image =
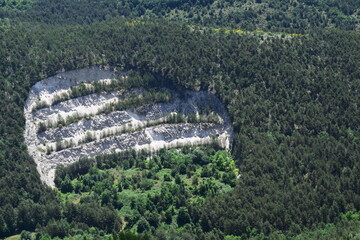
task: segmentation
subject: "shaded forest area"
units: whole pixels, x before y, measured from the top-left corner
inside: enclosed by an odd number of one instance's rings
[[[233,191],[214,197],[207,197],[196,213],[187,210],[192,222],[178,232],[178,238],[218,239],[230,234],[248,238],[261,234],[275,239],[280,233],[290,237],[300,233],[322,227],[327,223],[337,223],[341,213],[360,210],[360,131],[359,127],[360,111],[359,107],[360,71],[360,36],[358,32],[335,29],[311,30],[303,37],[262,39],[260,37],[212,32],[190,31],[186,25],[160,20],[146,21],[130,25],[128,19],[100,17],[101,23],[89,15],[92,23],[81,25],[56,25],[43,23],[55,22],[45,15],[50,8],[44,8],[44,19],[38,18],[39,22],[25,22],[26,16],[17,16],[2,10],[1,16],[10,16],[10,20],[3,18],[0,27],[0,231],[0,237],[47,226],[57,221],[79,227],[90,226],[108,233],[120,230],[122,223],[119,214],[110,206],[97,203],[80,203],[76,206],[79,216],[67,222],[68,207],[62,203],[57,192],[42,185],[34,163],[27,153],[23,138],[24,125],[23,106],[31,86],[41,79],[59,72],[95,64],[118,65],[126,69],[135,69],[153,74],[157,79],[192,89],[202,89],[214,92],[225,104],[231,117],[234,128],[234,138],[232,154],[239,168],[240,176]],[[68,17],[64,16],[60,23],[69,23],[79,16],[72,12]],[[88,222],[89,215],[94,221]],[[100,216],[107,217],[98,221]]]

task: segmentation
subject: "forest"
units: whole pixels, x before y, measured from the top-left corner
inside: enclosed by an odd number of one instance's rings
[[[280,0],[242,0],[238,1],[232,0],[191,0],[187,1],[175,0],[107,0],[94,1],[86,0],[78,1],[64,0],[60,1],[52,0],[4,0],[0,8],[4,10],[2,16],[15,16],[27,21],[36,21],[59,24],[78,23],[85,24],[109,19],[116,16],[121,16],[133,18],[139,17],[154,18],[164,18],[171,21],[209,26],[215,26],[239,28],[246,30],[263,30],[293,32],[302,32],[313,29],[334,27],[346,30],[354,30],[359,29],[359,1],[355,0],[338,1],[334,0],[296,0],[292,1]]]
[[[359,1],[308,0],[304,1],[258,0],[253,4],[248,1],[175,1],[130,1],[126,0],[78,1],[8,0],[0,2],[0,239],[19,234],[21,239],[49,239],[53,238],[92,239],[353,239],[359,238],[360,184],[360,60]],[[29,156],[24,140],[25,119],[23,109],[31,86],[42,79],[64,71],[97,64],[116,66],[125,69],[148,74],[153,88],[164,84],[195,90],[206,90],[216,94],[225,105],[231,118],[234,134],[231,153],[226,153],[213,146],[165,151],[149,159],[142,153],[129,152],[82,160],[66,168],[58,168],[56,178],[57,189],[52,189],[42,184],[33,159]],[[210,30],[218,27],[258,31],[264,31],[263,35],[229,33]],[[141,87],[150,81],[138,81]],[[188,25],[200,26],[198,30]]]

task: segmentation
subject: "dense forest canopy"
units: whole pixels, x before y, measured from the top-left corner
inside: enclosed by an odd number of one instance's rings
[[[360,65],[359,2],[354,0],[340,1],[277,1],[271,0],[241,1],[117,1],[113,0],[93,1],[2,1],[0,7],[0,239],[24,231],[37,232],[35,238],[81,236],[103,238],[114,232],[114,238],[207,239],[237,238],[276,239],[283,237],[299,239],[324,238],[335,231],[338,239],[349,235],[358,236],[360,201],[360,93]],[[23,109],[29,90],[37,81],[60,72],[96,64],[115,65],[152,75],[158,81],[196,90],[203,89],[215,93],[227,107],[235,131],[231,156],[222,156],[214,149],[184,149],[180,152],[160,153],[159,157],[147,162],[145,156],[136,154],[104,156],[92,161],[84,160],[78,165],[58,170],[58,190],[47,188],[41,182],[34,163],[27,151],[23,136],[25,124]],[[225,30],[213,31],[214,28],[253,30],[263,30],[265,34],[230,33]],[[231,163],[233,159],[239,175],[220,167],[217,161]],[[122,198],[124,190],[129,195],[144,191],[140,202]],[[151,189],[163,180],[159,195]],[[118,234],[124,228],[143,235],[136,236],[129,232]],[[31,237],[28,232],[22,232],[22,238]],[[169,200],[159,204],[159,196]],[[299,33],[303,35],[292,35],[278,32]],[[182,165],[170,159],[181,160]]]
[[[179,22],[211,26],[224,26],[249,30],[294,31],[299,32],[319,28],[330,28],[334,27],[349,30],[358,30],[360,22],[359,15],[360,1],[352,0],[341,1],[331,0],[309,0],[303,1],[297,0],[293,1],[279,0],[244,0],[238,1],[232,0],[228,1],[222,0],[194,0],[190,1],[172,0],[120,0],[111,0],[91,1],[87,0],[77,1],[65,0],[61,1],[51,0],[5,0],[0,6],[4,16],[16,16],[27,21],[37,21],[51,23],[88,23],[105,20],[115,16],[157,18],[163,18]]]

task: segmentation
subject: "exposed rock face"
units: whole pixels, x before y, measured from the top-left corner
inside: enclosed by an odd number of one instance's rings
[[[187,145],[203,145],[215,142],[225,149],[230,148],[232,130],[229,118],[222,103],[213,95],[207,92],[201,92],[185,91],[180,93],[169,89],[161,89],[171,95],[171,100],[167,102],[162,102],[121,111],[113,111],[109,113],[98,112],[109,104],[143,94],[147,90],[140,88],[134,88],[124,91],[119,90],[103,93],[95,93],[67,100],[59,101],[59,95],[72,93],[71,87],[97,81],[106,84],[115,78],[125,77],[126,73],[117,73],[112,70],[107,70],[96,66],[59,74],[43,80],[34,85],[31,90],[24,109],[26,120],[25,142],[28,146],[29,153],[33,156],[42,180],[50,186],[54,186],[54,175],[56,167],[61,164],[66,165],[74,162],[83,157],[92,157],[97,155],[133,149],[138,150],[145,150],[152,154],[162,148],[172,148]],[[200,121],[190,122],[186,120],[174,122],[169,120],[180,113],[184,116],[197,116]],[[205,111],[212,114],[213,121],[204,120],[206,116],[202,118],[198,114]],[[77,120],[69,124],[56,124],[61,119],[66,119],[71,117]],[[47,127],[42,131],[38,131],[41,124]],[[43,108],[39,108],[39,104],[44,104]]]

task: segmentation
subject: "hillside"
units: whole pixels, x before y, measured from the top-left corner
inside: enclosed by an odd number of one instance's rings
[[[360,130],[359,126],[360,52],[357,1],[294,1],[283,3],[279,1],[199,1],[187,2],[167,1],[107,1],[35,1],[24,4],[7,1],[1,5],[0,48],[0,238],[28,231],[33,233],[33,238],[44,239],[57,236],[63,238],[120,238],[124,235],[147,239],[278,239],[282,238],[315,239],[335,231],[339,239],[359,235],[357,213],[360,208]],[[160,152],[152,158],[146,154],[127,151],[123,153],[94,156],[58,169],[55,178],[56,190],[43,184],[25,140],[26,118],[24,111],[27,99],[33,95],[33,87],[42,80],[69,71],[95,65],[110,67],[114,66],[138,73],[138,87],[176,90],[208,92],[221,102],[228,113],[233,130],[230,154],[210,145],[200,148],[186,146],[181,149]],[[69,103],[73,107],[91,94],[79,82],[70,98],[58,98],[56,103],[41,102],[29,111],[46,120],[50,113]],[[39,124],[39,138],[49,139],[81,121],[80,125],[91,119],[78,119],[74,122],[60,119],[57,125]],[[240,12],[240,22],[233,17],[232,12]],[[112,89],[100,89],[106,94],[111,95]],[[135,232],[119,234],[120,229]],[[148,99],[152,107],[159,103]],[[321,23],[317,12],[324,18]],[[280,17],[267,17],[270,13]],[[256,30],[265,31],[257,35]]]
[[[86,0],[78,1],[35,0],[29,1],[20,0],[9,1],[5,0],[0,7],[4,11],[28,21],[34,20],[51,23],[87,23],[105,20],[117,16],[149,18],[164,18],[171,21],[208,26],[223,26],[248,30],[253,30],[297,32],[302,32],[320,28],[338,28],[346,30],[359,30],[360,24],[359,1],[353,0],[340,1],[332,0],[308,0],[304,1],[296,0],[292,1],[278,0],[243,0],[239,1],[211,0],[195,0],[191,1],[171,0],[154,0],[146,1],[114,0],[90,1]]]

